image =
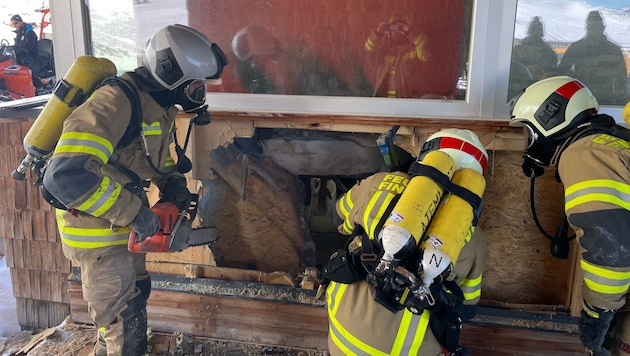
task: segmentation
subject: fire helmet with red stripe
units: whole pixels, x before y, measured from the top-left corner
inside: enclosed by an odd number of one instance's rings
[[[455,169],[466,168],[471,168],[482,174],[487,166],[488,160],[488,153],[478,137],[473,131],[466,129],[449,128],[437,132],[430,136],[425,142],[417,159],[420,162],[428,152],[438,150],[446,153],[455,161]]]
[[[521,126],[526,123],[533,125],[542,136],[549,137],[563,133],[592,117],[599,111],[599,105],[597,100],[586,86],[578,80],[567,76],[555,76],[538,81],[526,88],[509,102],[511,110],[511,119],[510,126]]]
[[[598,114],[599,106],[598,102],[589,89],[580,81],[568,76],[556,76],[541,80],[530,85],[508,102],[511,112],[510,126],[517,127],[522,125],[525,143],[523,171],[529,177],[542,175],[545,171],[542,167],[550,165],[557,148],[571,135],[577,130],[579,125],[588,121]]]

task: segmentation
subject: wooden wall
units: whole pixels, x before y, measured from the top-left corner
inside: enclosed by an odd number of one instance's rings
[[[54,216],[54,211],[40,196],[38,188],[33,185],[33,177],[29,171],[22,182],[11,178],[11,173],[18,165],[25,153],[21,141],[34,120],[18,119],[0,119],[0,202],[0,236],[4,241],[7,265],[10,269],[13,290],[17,307],[18,321],[23,329],[40,329],[60,324],[70,312],[66,278],[71,270],[70,262],[63,256]]]
[[[480,225],[489,236],[489,256],[484,275],[484,301],[485,305],[534,310],[549,310],[565,313],[569,308],[575,316],[578,294],[575,285],[575,241],[569,259],[559,260],[551,256],[548,241],[537,229],[533,222],[529,208],[529,181],[521,172],[519,151],[522,146],[520,132],[506,127],[505,123],[483,122],[452,122],[456,125],[475,129],[491,156],[486,174],[487,186],[484,194],[485,208]],[[13,289],[17,302],[19,322],[25,328],[43,328],[58,325],[71,312],[67,278],[71,271],[71,263],[63,256],[54,217],[54,211],[42,200],[29,172],[25,181],[17,181],[9,177],[23,155],[22,140],[33,120],[29,119],[0,119],[0,202],[0,235],[4,240],[7,263],[11,270]],[[286,123],[266,119],[252,120],[229,116],[216,115],[212,124],[194,129],[195,134],[189,150],[194,160],[195,171],[188,175],[190,189],[202,191],[207,187],[207,179],[214,177],[210,155],[214,148],[227,145],[234,137],[251,135],[256,127],[285,127]],[[154,273],[182,275],[191,272],[191,277],[214,278],[224,274],[225,270],[209,271],[204,266],[222,266],[208,247],[198,247],[176,254],[159,254],[149,256],[149,270]],[[538,179],[537,188],[537,207],[542,224],[549,231],[554,231],[562,206],[561,186],[554,179],[552,171]],[[371,132],[385,132],[391,121],[357,118],[358,126],[340,123],[339,118],[296,118],[291,123],[292,128]],[[417,150],[429,134],[444,126],[443,122],[426,120],[426,125],[414,127],[401,127],[400,133],[412,150]],[[186,128],[187,120],[179,120],[178,126]],[[288,284],[286,275],[282,275],[283,284]],[[232,253],[239,253],[235,246]]]

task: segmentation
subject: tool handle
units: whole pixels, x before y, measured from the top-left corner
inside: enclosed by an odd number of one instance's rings
[[[154,252],[168,252],[170,243],[170,235],[165,235],[161,228],[157,233],[140,242],[136,241],[138,236],[136,232],[132,230],[129,236],[128,243],[128,250],[131,252],[141,253]]]

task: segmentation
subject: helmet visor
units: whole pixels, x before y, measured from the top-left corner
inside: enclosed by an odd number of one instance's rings
[[[523,131],[525,146],[525,150],[527,150],[531,148],[534,144],[538,138],[538,135],[534,129],[528,124],[524,124],[523,127]]]
[[[205,102],[206,94],[206,85],[205,80],[194,80],[187,85],[184,90],[187,98],[191,103],[199,104],[203,104]]]

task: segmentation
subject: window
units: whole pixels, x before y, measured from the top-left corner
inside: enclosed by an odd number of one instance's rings
[[[173,22],[185,23],[207,33],[230,57],[232,63],[226,68],[223,91],[208,94],[207,101],[212,110],[261,113],[288,113],[416,118],[509,119],[507,102],[512,51],[514,39],[523,39],[527,24],[536,13],[526,13],[523,9],[535,9],[535,0],[520,0],[518,10],[516,0],[498,1],[494,0],[410,1],[387,2],[392,11],[374,11],[384,2],[375,0],[355,1],[351,0],[310,2],[299,0],[205,0],[187,0],[136,1],[112,0],[105,3],[116,11],[109,20],[100,16],[108,11],[100,8],[104,1],[51,2],[51,11],[57,20],[52,23],[56,33],[74,33],[54,52],[58,70],[65,72],[76,57],[93,49],[99,55],[120,55],[115,61],[120,70],[128,70],[136,63],[144,43],[158,28]],[[374,97],[374,89],[380,81],[375,68],[367,65],[367,55],[363,47],[370,34],[383,22],[385,29],[404,28],[404,17],[413,13],[413,28],[424,34],[426,55],[441,45],[451,50],[438,58],[443,62],[436,66],[427,90],[421,89],[421,79],[416,83],[406,77],[394,84],[410,85],[411,91],[396,89],[396,98],[388,98],[386,87],[380,88]],[[237,59],[232,49],[232,41],[237,33],[249,26],[262,26],[278,40],[278,44],[256,49],[265,53],[276,47],[290,58],[298,58],[293,52],[300,48],[300,56],[311,60],[295,61],[281,72],[284,77],[298,76],[296,91],[292,86],[275,88],[251,68],[238,75]],[[621,107],[607,106],[603,109],[615,117],[620,117]],[[574,1],[558,0],[554,10],[545,13],[557,13],[558,6],[569,6]],[[425,22],[439,25],[443,33],[427,29]],[[575,24],[581,27],[589,10],[584,10]],[[308,56],[314,51],[324,52],[326,60]],[[418,4],[423,13],[413,12],[405,5]],[[310,76],[302,75],[309,72],[302,67],[315,68]],[[456,29],[446,30],[444,24],[452,24]],[[416,55],[415,64],[426,64]],[[547,27],[549,19],[539,14]],[[101,44],[119,42],[110,48]],[[328,76],[331,67],[336,70],[334,76]],[[397,22],[394,15],[403,18],[402,24]],[[278,2],[289,7],[275,7]],[[92,28],[92,44],[88,39]],[[358,72],[364,77],[357,81]]]
[[[622,2],[609,0],[563,1],[518,0],[514,36],[508,97],[516,94],[525,86],[537,80],[554,75],[569,75],[582,81],[598,99],[601,105],[623,105],[630,100],[630,82],[628,78],[630,71],[630,38],[628,34],[627,5]]]

